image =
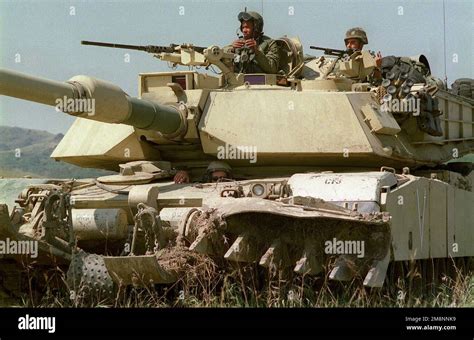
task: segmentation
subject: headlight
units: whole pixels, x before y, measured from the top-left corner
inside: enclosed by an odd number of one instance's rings
[[[252,195],[253,196],[261,197],[266,196],[266,189],[263,185],[258,183],[259,184],[254,184],[251,189]]]

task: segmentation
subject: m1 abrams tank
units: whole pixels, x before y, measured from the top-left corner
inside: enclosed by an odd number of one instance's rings
[[[179,279],[184,272],[172,253],[200,254],[230,262],[254,263],[273,271],[303,275],[327,275],[331,280],[347,281],[359,276],[367,287],[383,287],[389,265],[420,260],[432,264],[431,270],[438,270],[441,262],[453,258],[464,264],[474,255],[472,163],[445,163],[474,149],[472,100],[449,92],[435,79],[424,73],[422,80],[411,75],[422,59],[418,58],[410,68],[403,69],[403,59],[398,59],[383,73],[385,79],[370,83],[365,80],[374,70],[375,62],[368,52],[357,52],[332,59],[328,55],[304,63],[301,45],[296,39],[282,38],[279,42],[285,62],[279,74],[234,74],[232,67],[233,53],[217,46],[204,48],[186,44],[167,47],[120,45],[84,42],[88,44],[145,50],[174,65],[217,67],[221,72],[218,76],[192,71],[177,71],[139,74],[139,98],[132,98],[112,83],[85,76],[76,76],[64,83],[30,76],[7,70],[0,70],[0,94],[54,106],[77,118],[50,157],[84,167],[121,171],[116,175],[87,179],[55,180],[1,180],[0,234],[3,241],[37,241],[39,256],[33,261],[41,268],[66,265],[68,288],[76,294],[91,289],[109,294],[117,287],[130,285],[169,284]],[[201,177],[210,162],[222,159],[232,166],[233,178],[215,183],[174,183],[173,176],[177,169],[186,168],[194,181]],[[25,261],[25,256],[10,254],[3,257],[0,268],[6,276],[8,265]]]

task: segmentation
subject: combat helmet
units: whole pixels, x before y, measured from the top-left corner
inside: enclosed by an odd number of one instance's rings
[[[345,39],[344,40],[347,45],[347,40],[353,38],[360,39],[363,44],[368,44],[368,39],[365,30],[360,27],[353,27],[355,28],[350,28],[346,33]]]
[[[257,36],[263,34],[264,19],[263,18],[260,14],[254,11],[248,11],[248,13],[245,9],[245,11],[239,13],[238,15],[238,19],[242,25],[243,20],[244,21],[250,21],[250,20],[254,22],[254,30]]]
[[[232,174],[232,169],[226,162],[218,161],[212,161],[208,166],[206,170],[206,174],[210,175],[211,174],[215,171],[223,171],[230,175]]]

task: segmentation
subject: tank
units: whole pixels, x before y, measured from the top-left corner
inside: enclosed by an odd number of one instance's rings
[[[455,94],[430,73],[428,61],[424,56],[388,60],[377,79],[370,79],[376,66],[373,56],[367,51],[341,51],[323,48],[325,56],[305,58],[299,40],[285,37],[278,40],[284,61],[278,74],[238,74],[233,72],[234,55],[230,49],[213,46],[205,48],[189,44],[165,46],[137,46],[87,42],[83,44],[144,50],[173,65],[220,69],[219,76],[193,70],[139,74],[139,98],[131,97],[113,83],[81,75],[64,82],[42,79],[8,70],[0,70],[0,94],[52,106],[77,118],[50,157],[84,167],[112,170],[118,174],[91,179],[50,180],[1,180],[0,236],[3,241],[37,245],[37,258],[14,254],[4,255],[2,268],[29,260],[44,272],[58,266],[67,270],[67,287],[73,294],[95,291],[110,296],[120,287],[173,283],[185,274],[180,260],[201,256],[220,259],[222,266],[247,262],[283,275],[320,275],[336,281],[349,281],[358,276],[366,287],[383,287],[389,267],[414,261],[437,271],[450,259],[469,267],[474,255],[474,203],[472,163],[447,162],[473,151],[473,99]],[[213,183],[208,165],[226,162],[225,174]],[[189,183],[175,183],[173,176],[185,170]]]

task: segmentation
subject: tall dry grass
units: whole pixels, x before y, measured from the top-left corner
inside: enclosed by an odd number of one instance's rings
[[[80,294],[71,295],[66,283],[64,271],[59,270],[51,271],[45,279],[45,285],[42,292],[32,291],[34,287],[30,285],[30,291],[25,292],[18,306],[51,307],[226,307],[452,307],[474,307],[474,276],[472,270],[463,266],[459,266],[451,260],[450,267],[430,277],[419,263],[403,263],[404,270],[398,271],[390,265],[389,274],[383,288],[367,288],[362,285],[363,277],[357,277],[349,282],[338,282],[330,281],[327,274],[315,277],[309,276],[293,275],[292,271],[273,271],[254,265],[234,264],[224,270],[222,265],[211,261],[196,264],[186,270],[184,275],[175,283],[167,285],[150,285],[142,287],[119,287],[113,295],[106,297],[92,293],[86,298]]]

